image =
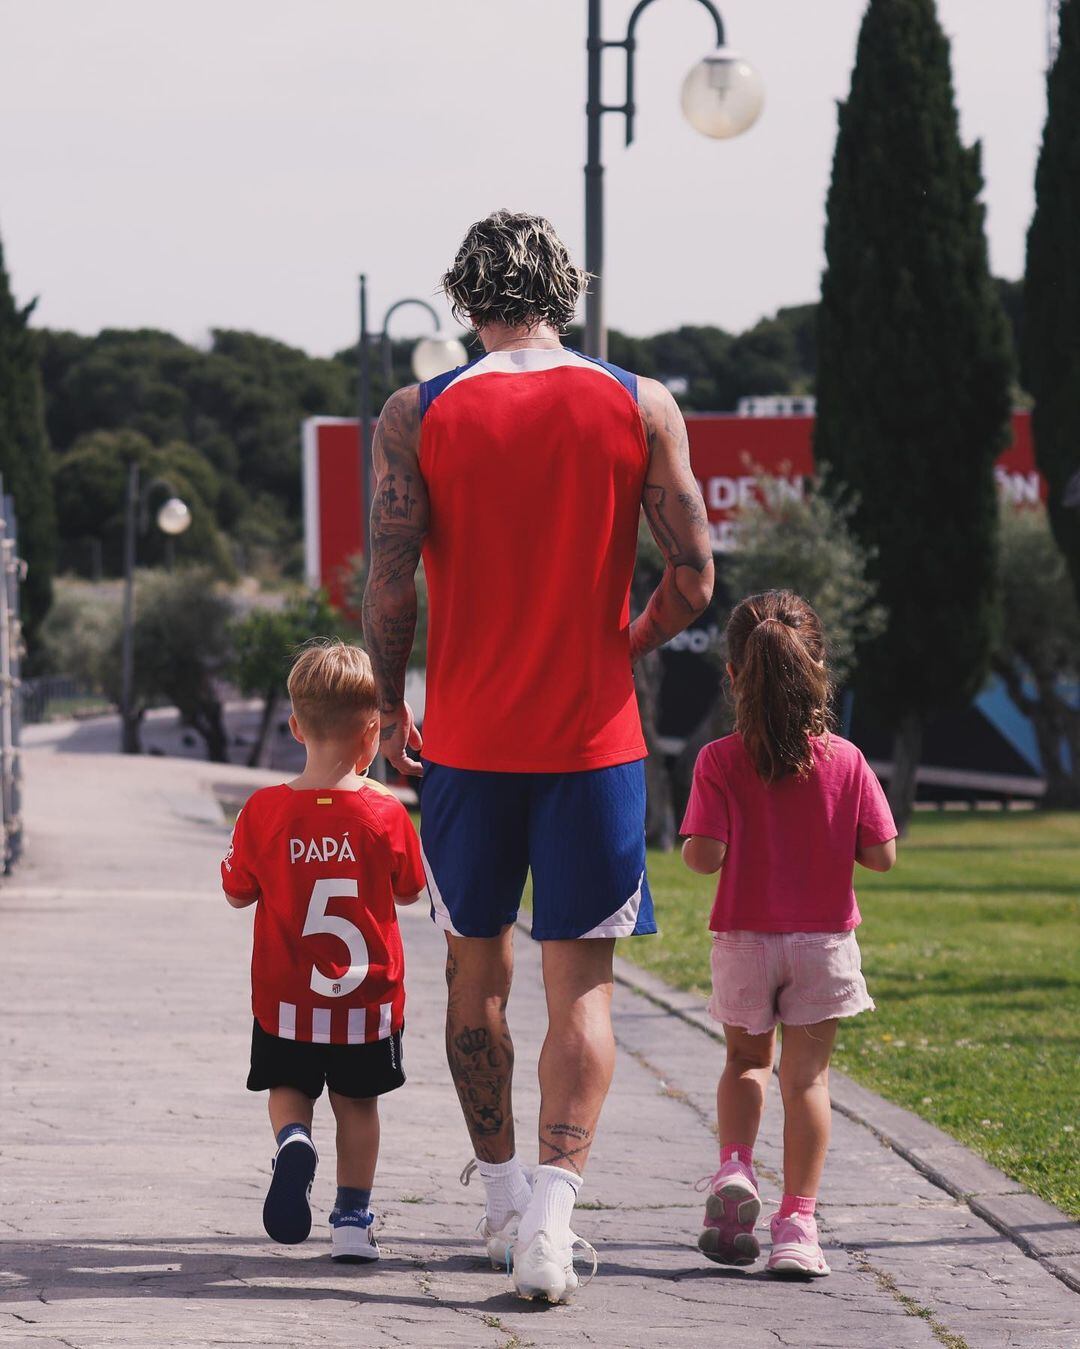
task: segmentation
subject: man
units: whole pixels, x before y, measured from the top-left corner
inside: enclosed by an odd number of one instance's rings
[[[615,1063],[610,1011],[614,938],[656,932],[644,866],[645,750],[633,684],[632,662],[675,636],[703,611],[712,595],[713,567],[703,502],[690,468],[685,424],[666,387],[565,349],[561,341],[586,281],[546,219],[500,211],[471,227],[443,284],[457,317],[473,327],[486,354],[466,367],[393,394],[383,409],[372,447],[378,481],[371,521],[371,570],[364,603],[364,628],[379,688],[383,751],[407,775],[422,772],[405,751],[422,745],[403,693],[416,616],[415,570],[423,553],[429,596],[427,690],[421,833],[435,921],[447,936],[447,1057],[487,1192],[483,1234],[495,1264],[512,1252],[514,1284],[520,1295],[562,1302],[575,1289],[570,1219]],[[511,1090],[514,1049],[504,1016],[511,983],[513,926],[529,868],[533,879],[532,936],[541,942],[549,1027],[540,1058],[539,1165],[530,1184],[516,1156]],[[629,596],[641,507],[667,562],[663,578],[641,616],[629,622]]]

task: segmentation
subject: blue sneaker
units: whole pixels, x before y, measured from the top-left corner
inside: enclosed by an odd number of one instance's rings
[[[331,1247],[331,1258],[342,1263],[365,1263],[379,1260],[380,1252],[373,1229],[375,1215],[369,1210],[354,1209],[342,1211],[335,1209],[329,1219],[332,1230]]]
[[[309,1236],[312,1220],[309,1200],[318,1159],[314,1144],[308,1135],[296,1132],[284,1140],[272,1162],[272,1180],[264,1202],[263,1221],[266,1232],[273,1240],[282,1244],[299,1244]]]

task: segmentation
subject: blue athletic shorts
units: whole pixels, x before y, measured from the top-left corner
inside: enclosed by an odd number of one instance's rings
[[[421,839],[435,922],[442,929],[461,936],[491,938],[516,919],[528,870],[532,870],[533,892],[532,936],[536,941],[652,934],[657,932],[646,874],[644,762],[639,761],[587,771],[560,773],[509,773],[457,769],[425,761],[421,790]]]

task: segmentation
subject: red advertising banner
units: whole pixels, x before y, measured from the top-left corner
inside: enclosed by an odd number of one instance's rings
[[[792,494],[800,497],[814,471],[811,416],[749,417],[729,414],[687,414],[692,466],[703,491],[715,552],[730,551],[735,545],[735,512],[758,495],[760,473],[779,479]],[[312,587],[325,587],[333,604],[344,608],[344,579],[363,547],[360,465],[356,420],[319,417],[304,421],[302,431],[306,578]],[[1046,500],[1046,485],[1035,465],[1028,412],[1013,413],[1011,443],[998,459],[995,471],[1001,495],[1018,505]]]
[[[701,487],[709,518],[714,551],[725,552],[735,547],[735,515],[740,508],[759,497],[759,478],[762,473],[779,480],[783,489],[800,498],[814,471],[812,441],[814,420],[812,416],[750,417],[722,414],[688,414],[687,419],[692,465]],[[994,467],[999,489],[1006,499],[1018,505],[1046,501],[1046,484],[1035,465],[1028,411],[1013,413],[1011,442]]]
[[[361,506],[362,488],[358,425],[355,419],[318,417],[306,419],[302,425],[302,469],[305,563],[305,579],[312,588],[324,588],[334,607],[345,609],[347,575],[364,547],[364,529]]]

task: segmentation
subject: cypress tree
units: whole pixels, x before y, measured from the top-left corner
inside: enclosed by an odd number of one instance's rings
[[[45,434],[41,384],[35,336],[28,325],[35,302],[20,308],[12,295],[0,243],[0,469],[5,493],[13,498],[17,520],[19,555],[29,564],[21,598],[24,628],[30,642],[51,602],[56,546],[56,529],[49,448]]]
[[[1035,183],[1036,205],[1028,236],[1021,351],[1024,384],[1035,400],[1032,425],[1037,463],[1049,484],[1049,516],[1056,540],[1065,555],[1076,592],[1080,599],[1080,0],[1063,0],[1059,13],[1060,39],[1057,57],[1047,80],[1048,109]]]
[[[856,497],[855,532],[876,552],[869,569],[888,614],[887,627],[861,651],[857,688],[894,729],[894,769],[888,794],[901,828],[911,810],[925,719],[930,713],[967,704],[986,677],[997,614],[995,564],[997,521],[993,463],[1005,440],[1012,361],[1007,328],[987,262],[979,147],[960,143],[947,44],[932,0],[870,0],[861,26],[849,97],[840,105],[825,237],[826,264],[819,315],[817,456]]]

